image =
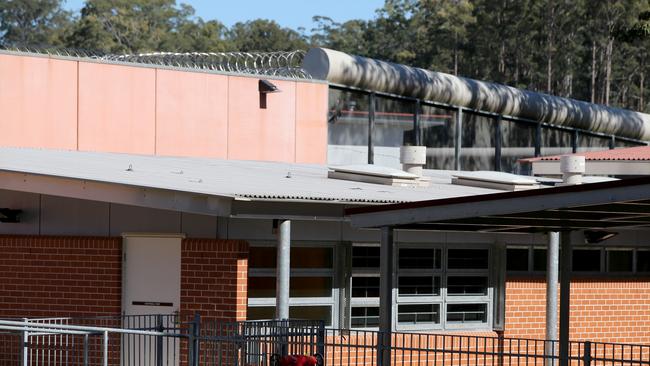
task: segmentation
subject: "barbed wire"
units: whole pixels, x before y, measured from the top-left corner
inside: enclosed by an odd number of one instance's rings
[[[16,52],[23,52],[65,57],[86,58],[102,61],[119,62],[167,66],[181,68],[206,70],[270,76],[306,79],[311,79],[311,75],[302,68],[302,62],[306,51],[258,52],[158,52],[131,54],[111,54],[75,49],[28,46],[0,46],[0,49]]]

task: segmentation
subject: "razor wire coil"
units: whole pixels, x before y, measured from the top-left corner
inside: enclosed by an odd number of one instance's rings
[[[310,75],[301,66],[306,51],[248,52],[155,52],[131,54],[105,54],[74,49],[21,46],[4,47],[0,46],[4,50],[66,57],[85,58],[101,61],[155,65],[187,69],[193,69],[256,75],[305,79],[311,79]]]

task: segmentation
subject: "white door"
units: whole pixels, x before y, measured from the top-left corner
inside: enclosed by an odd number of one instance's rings
[[[128,327],[155,330],[159,318],[165,327],[173,327],[172,317],[136,316],[140,315],[165,314],[170,315],[179,313],[180,307],[181,256],[181,242],[184,237],[180,235],[132,234],[123,234],[122,310],[126,316],[124,326]],[[122,364],[154,364],[155,358],[160,351],[165,364],[178,364],[178,343],[176,339],[169,337],[163,337],[162,348],[153,337],[139,336],[123,336],[122,345],[127,351],[122,353]]]

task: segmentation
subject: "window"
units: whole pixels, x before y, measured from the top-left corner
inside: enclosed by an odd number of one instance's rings
[[[376,96],[375,123],[372,136],[374,148],[374,164],[391,167],[400,167],[400,147],[406,145],[412,145],[415,138],[414,121],[415,102]]]
[[[597,249],[574,249],[572,256],[572,270],[575,272],[601,272],[601,251],[598,247]]]
[[[366,307],[354,306],[351,309],[351,327],[356,328],[371,328],[379,326],[379,306]]]
[[[494,118],[475,114],[465,111],[463,115],[462,132],[461,136],[462,142],[461,157],[461,169],[470,171],[477,170],[494,170],[495,166],[495,142],[496,122]]]
[[[615,249],[607,249],[607,272],[633,272],[633,249]]]
[[[431,325],[440,323],[440,305],[436,304],[421,304],[419,305],[398,305],[398,324],[407,325],[407,324],[416,325],[426,324]]]
[[[452,323],[487,323],[487,304],[447,304],[447,322]]]
[[[419,123],[422,134],[422,145],[427,146],[426,169],[444,169],[453,170],[455,166],[455,135],[456,127],[455,122],[456,111],[452,110],[438,108],[431,106],[423,105],[421,111]]]
[[[448,249],[448,263],[447,268],[451,270],[456,269],[468,270],[471,269],[479,270],[483,269],[487,271],[489,259],[488,254],[488,249]]]
[[[509,121],[505,120],[501,120],[500,124],[501,130],[501,152],[500,165],[501,171],[515,173],[519,173],[518,160],[524,158],[529,158],[535,156],[535,145],[536,125],[531,123]]]
[[[447,276],[447,292],[448,296],[465,296],[469,295],[484,296],[488,294],[488,276]]]
[[[581,273],[591,276],[599,274],[608,274],[629,275],[637,273],[650,273],[650,249],[625,247],[596,246],[574,248],[572,256],[572,270],[576,275]],[[524,272],[545,273],[546,269],[546,261],[547,249],[517,246],[517,247],[507,247],[507,269],[510,273],[517,274]],[[533,260],[532,265],[528,264],[528,269],[524,271],[524,265],[519,263],[524,261],[525,256],[524,251],[528,251],[528,256],[532,255]],[[516,262],[518,265],[511,265],[510,262]]]
[[[380,262],[380,247],[376,244],[367,244],[355,244],[352,248],[352,260],[350,312],[350,326],[358,328],[371,328],[378,327],[379,323],[379,300],[380,292],[379,288],[380,284],[379,270]]]
[[[334,311],[337,295],[334,290],[334,257],[335,251],[333,245],[317,244],[307,246],[297,242],[291,249],[291,269],[289,315],[294,318],[304,319],[325,320],[326,324],[332,325],[335,317]],[[276,247],[270,245],[250,246],[249,255],[248,299],[248,320],[270,319],[275,316],[276,267]]]
[[[366,164],[368,161],[368,135],[369,131],[368,110],[368,94],[346,91],[330,88],[329,93],[328,132],[328,164]]]
[[[507,250],[507,259],[506,263],[507,271],[528,271],[529,259],[529,249],[525,247],[508,247]]]

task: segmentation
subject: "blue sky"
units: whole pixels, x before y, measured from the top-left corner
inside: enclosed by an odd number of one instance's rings
[[[312,0],[177,0],[177,3],[183,2],[191,5],[196,9],[196,14],[206,20],[217,19],[229,27],[237,22],[261,18],[274,20],[282,26],[293,28],[304,27],[308,33],[313,26],[311,19],[314,15],[328,16],[338,22],[342,22],[352,19],[372,19],[375,15],[375,10],[383,6],[384,0],[330,0],[324,1]],[[78,11],[83,6],[84,0],[67,0],[65,5],[67,9]]]

